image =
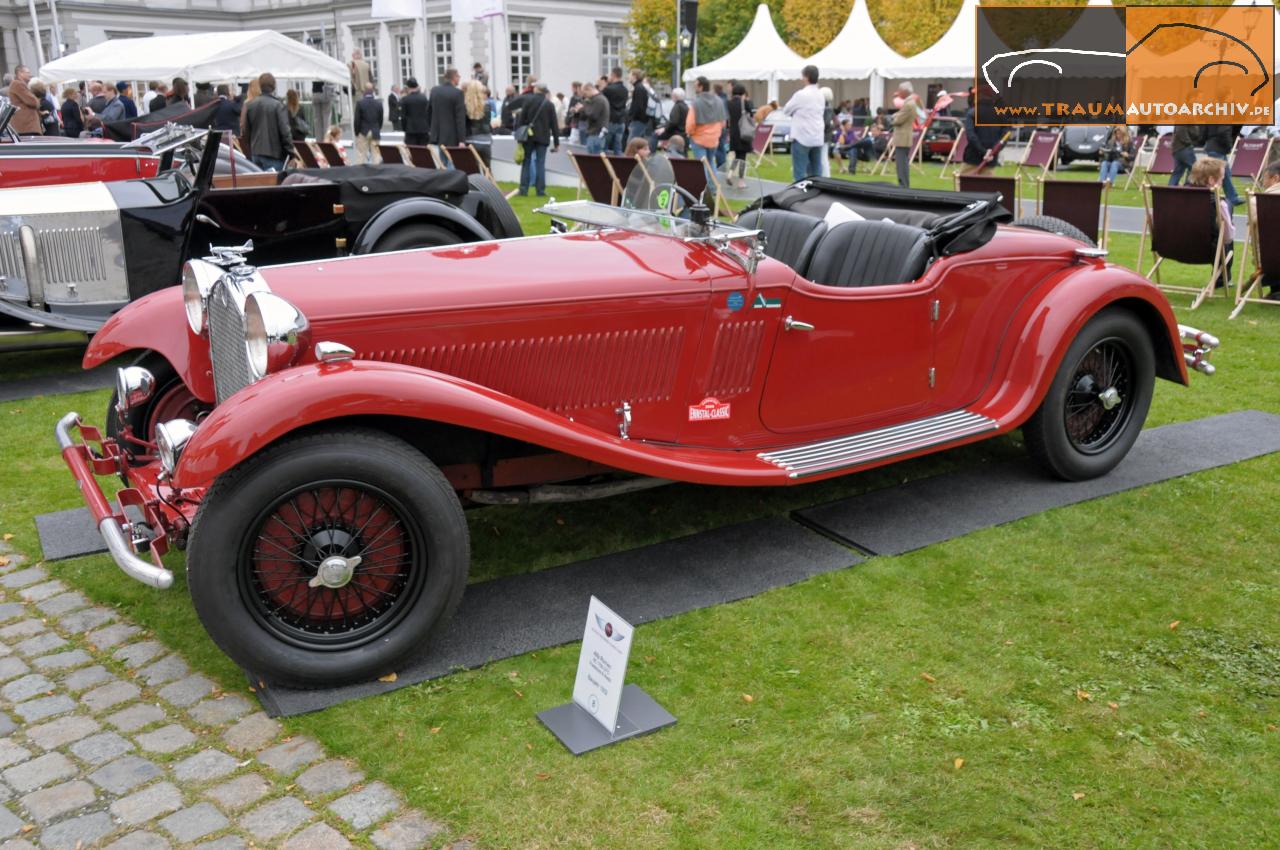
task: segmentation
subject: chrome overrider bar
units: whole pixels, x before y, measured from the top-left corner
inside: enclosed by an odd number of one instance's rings
[[[1213,375],[1216,371],[1216,367],[1209,360],[1214,350],[1218,348],[1220,342],[1217,337],[1209,333],[1190,326],[1179,324],[1178,326],[1182,341],[1184,360],[1188,368],[1209,376]]]
[[[62,455],[74,477],[112,558],[125,574],[152,587],[167,589],[173,585],[173,573],[159,564],[152,563],[138,556],[125,532],[126,522],[116,515],[95,479],[92,464],[97,459],[86,444],[76,442],[71,435],[71,428],[81,428],[79,413],[69,412],[56,424],[55,435]]]

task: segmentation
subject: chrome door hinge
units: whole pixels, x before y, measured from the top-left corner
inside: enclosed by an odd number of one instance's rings
[[[940,314],[940,301],[935,299],[931,302],[930,309],[930,315],[931,321],[938,321]]]
[[[928,371],[928,379],[929,387],[931,388],[935,387],[936,381],[936,370],[934,367],[930,367]]]
[[[628,401],[624,401],[621,406],[614,411],[620,417],[618,426],[620,438],[624,440],[629,440],[629,430],[632,423],[632,408]]]

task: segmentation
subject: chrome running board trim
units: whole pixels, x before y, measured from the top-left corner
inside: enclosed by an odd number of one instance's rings
[[[964,410],[958,410],[858,434],[757,454],[758,459],[787,471],[790,478],[796,479],[862,464],[954,441],[966,437],[998,429],[998,423],[991,418]]]

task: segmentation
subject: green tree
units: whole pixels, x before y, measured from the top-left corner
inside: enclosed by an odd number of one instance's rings
[[[782,13],[790,36],[786,39],[789,46],[802,56],[807,57],[819,51],[833,40],[847,19],[850,11],[840,3],[833,3],[828,0],[783,0]]]
[[[748,32],[755,16],[758,0],[702,0],[699,5],[698,26],[698,62],[704,64],[722,56],[734,48]],[[771,0],[768,5],[774,25],[784,40],[788,40],[789,32],[783,13],[783,0]]]
[[[676,0],[633,0],[630,11],[625,22],[630,31],[625,59],[629,68],[642,68],[653,81],[665,81],[670,79],[672,73],[671,46],[664,50],[658,46],[658,33],[664,30],[673,42],[676,37]]]

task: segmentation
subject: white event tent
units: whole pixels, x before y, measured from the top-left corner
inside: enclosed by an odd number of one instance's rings
[[[880,68],[908,61],[886,44],[880,36],[869,15],[866,0],[855,0],[845,24],[840,31],[828,45],[804,62],[817,66],[822,81],[867,80],[869,87],[869,106],[872,112],[883,103],[884,87]]]
[[[755,18],[749,30],[740,43],[722,57],[707,63],[687,69],[682,76],[686,86],[700,75],[712,80],[766,81],[767,85],[767,100],[778,99],[778,80],[797,80],[806,60],[787,46],[775,28],[767,6],[761,3],[757,8]]]
[[[275,31],[254,30],[151,37],[106,41],[45,64],[39,70],[40,79],[54,82],[77,80],[166,80],[180,76],[191,82],[245,81],[268,71],[281,80],[312,80],[344,85],[349,83],[350,73],[343,63]]]
[[[888,80],[913,80],[940,82],[948,80],[973,82],[975,72],[976,34],[976,18],[977,0],[964,0],[963,5],[948,31],[935,43],[920,53],[882,66],[881,71]]]

